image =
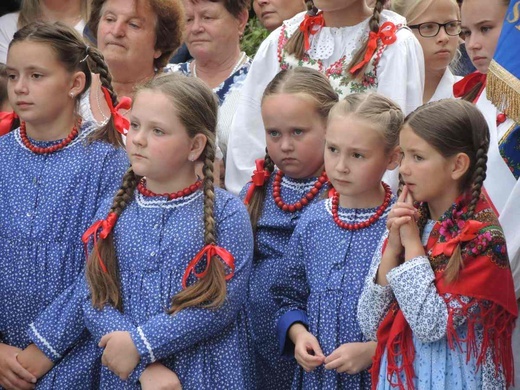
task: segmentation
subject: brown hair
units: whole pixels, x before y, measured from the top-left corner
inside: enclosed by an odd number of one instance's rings
[[[302,31],[298,29],[288,40],[284,48],[288,54],[293,54],[297,58],[301,60],[305,54],[304,47],[304,35]],[[354,54],[350,64],[346,67],[346,76],[350,79],[360,79],[366,70],[367,64],[357,70],[351,75],[349,71],[351,68],[362,60],[367,50],[368,42],[368,36],[365,42],[358,51]],[[372,16],[369,20],[369,27],[371,32],[377,33],[379,30],[380,14],[384,8],[385,0],[376,0]],[[319,10],[314,5],[313,0],[306,0],[305,2],[307,9],[307,14],[311,16],[315,16]]]
[[[226,9],[233,17],[238,18],[241,12],[245,10],[249,10],[251,6],[251,0],[188,0],[193,4],[204,1],[207,1],[215,3],[219,3],[223,4]]]
[[[20,29],[28,24],[36,21],[41,19],[41,13],[40,0],[21,0],[20,11],[17,24],[18,29]],[[86,21],[90,14],[90,0],[81,0],[80,9],[81,14],[81,18]]]
[[[8,99],[7,88],[7,86],[6,65],[2,63],[0,63],[0,108],[1,108],[4,102]]]
[[[97,49],[87,46],[80,35],[72,28],[60,22],[50,23],[38,21],[29,24],[15,33],[13,39],[8,46],[10,48],[19,42],[29,41],[48,45],[54,52],[58,61],[62,64],[67,71],[71,73],[79,71],[84,73],[86,78],[85,86],[83,91],[75,97],[78,106],[81,98],[91,85],[92,77],[91,73],[99,74],[102,85],[108,90],[115,107],[118,103],[117,96],[113,90],[111,83],[111,77],[106,64],[102,55]],[[103,140],[117,146],[123,145],[121,136],[114,127],[113,118],[105,126],[95,131],[90,138],[90,141]]]
[[[280,71],[267,86],[262,97],[262,101],[269,96],[283,93],[304,95],[315,102],[315,113],[320,116],[325,123],[332,106],[338,101],[338,96],[332,87],[328,79],[320,72],[310,68],[302,67],[297,67],[292,69]],[[253,229],[256,230],[257,224],[262,212],[266,193],[266,182],[264,185],[255,189],[248,205],[248,209]],[[274,170],[274,163],[271,159],[266,148],[265,163],[265,169],[271,174]]]
[[[204,235],[204,245],[216,244],[216,232],[214,216],[214,181],[213,170],[215,155],[215,145],[218,105],[217,98],[209,88],[200,80],[196,78],[189,78],[180,74],[173,73],[156,77],[137,90],[136,96],[143,90],[150,90],[162,93],[170,98],[176,109],[176,113],[187,132],[189,137],[193,138],[198,134],[203,134],[207,140],[205,147],[199,159],[203,161],[204,221],[205,230]],[[113,231],[104,239],[99,239],[96,248],[92,251],[87,266],[87,278],[92,294],[92,302],[95,307],[102,308],[105,304],[109,303],[121,310],[122,306],[118,268],[113,242]],[[168,311],[171,315],[185,308],[194,306],[207,307],[217,307],[223,304],[226,294],[226,285],[224,267],[220,261],[214,259],[210,263],[208,273],[202,278],[173,297]],[[134,191],[140,178],[130,168],[123,178],[123,184],[113,200],[111,211],[119,216],[127,205],[131,202]],[[104,260],[108,272],[103,272],[100,259]]]
[[[468,209],[467,217],[472,219],[477,202],[480,196],[483,183],[486,177],[487,153],[489,146],[489,131],[486,120],[480,111],[472,104],[463,100],[445,99],[421,106],[405,118],[405,123],[411,128],[413,132],[423,139],[444,157],[448,158],[464,152],[470,159],[470,164],[468,170],[461,181],[461,192],[471,191],[471,199]],[[458,246],[450,259],[444,273],[444,277],[448,283],[453,282],[457,277],[462,264],[460,246]]]
[[[156,16],[155,31],[156,38],[154,49],[161,51],[161,55],[156,59],[154,59],[154,66],[160,73],[167,64],[170,58],[182,43],[182,39],[185,21],[183,8],[180,0],[133,0],[136,8],[141,4],[150,7],[152,11]],[[92,33],[94,38],[97,39],[97,35],[99,23],[102,16],[103,8],[107,0],[92,0],[91,11],[87,26]]]

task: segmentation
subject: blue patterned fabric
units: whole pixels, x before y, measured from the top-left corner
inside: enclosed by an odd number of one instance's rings
[[[294,346],[286,334],[290,326],[297,322],[303,323],[317,339],[325,356],[330,355],[336,348],[345,343],[366,341],[358,324],[356,315],[358,302],[374,252],[386,228],[386,220],[390,207],[388,207],[382,217],[370,227],[354,231],[342,229],[333,220],[331,209],[331,200],[327,199],[311,205],[301,218],[288,245],[283,262],[277,273],[272,291],[276,301],[279,305],[277,331],[281,350],[286,355],[294,355]],[[367,370],[355,375],[326,370],[323,365],[308,374],[300,366],[295,373],[292,389],[371,389],[370,376]],[[339,215],[342,221],[353,223],[364,221],[374,214],[377,208],[365,209],[349,209],[339,207]]]
[[[19,128],[0,139],[0,258],[0,342],[24,349],[31,341],[27,334],[29,324],[61,293],[77,278],[85,264],[85,255],[81,236],[91,223],[102,200],[113,196],[128,165],[125,151],[99,141],[86,145],[85,138],[94,130],[85,124],[76,139],[64,149],[48,155],[36,155],[21,143]],[[74,349],[65,358],[61,355],[50,356],[57,364],[38,384],[37,388],[89,388],[96,375],[95,363],[92,354],[94,346],[85,333],[79,335]],[[44,142],[31,140],[33,144],[43,147],[51,146],[61,141]]]
[[[215,212],[217,244],[232,253],[235,259],[235,274],[227,284],[227,296],[224,305],[217,309],[187,308],[172,316],[166,313],[172,297],[182,289],[182,279],[188,264],[204,246],[203,195],[201,189],[189,196],[167,201],[165,197],[148,198],[135,191],[135,198],[122,213],[115,227],[115,247],[118,258],[124,315],[109,305],[102,310],[94,309],[88,297],[89,293],[84,277],[79,279],[75,287],[53,304],[35,323],[35,327],[50,345],[59,350],[65,349],[86,325],[97,342],[103,335],[116,330],[129,331],[141,357],[141,362],[125,383],[106,368],[102,369],[100,386],[104,389],[140,389],[138,378],[148,364],[158,360],[178,375],[184,389],[251,389],[250,357],[245,324],[245,302],[253,251],[252,233],[246,209],[237,198],[216,188],[215,201]],[[109,207],[108,202],[96,218],[105,218]]]
[[[499,150],[502,157],[509,167],[514,176],[517,181],[520,176],[520,125],[515,124],[511,131],[506,134],[499,144]]]
[[[266,187],[266,194],[263,210],[257,224],[256,235],[256,245],[248,296],[248,315],[250,335],[253,344],[256,376],[256,388],[268,390],[281,390],[290,388],[297,364],[294,359],[285,359],[280,357],[275,328],[275,317],[277,308],[270,290],[275,281],[277,268],[283,267],[283,259],[289,240],[300,217],[309,206],[293,213],[282,211],[275,203],[272,195],[275,172],[271,175]],[[281,195],[285,203],[291,204],[300,200],[315,184],[317,177],[303,180],[294,179],[284,176],[281,183]],[[249,182],[240,193],[240,198],[244,198],[251,184]],[[323,187],[320,193],[312,201],[318,201],[327,187]]]

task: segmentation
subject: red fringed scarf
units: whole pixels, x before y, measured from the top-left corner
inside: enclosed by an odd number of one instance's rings
[[[477,368],[483,363],[489,350],[497,373],[502,369],[508,385],[513,381],[513,361],[511,337],[517,315],[517,308],[512,277],[508,260],[504,237],[496,216],[486,198],[482,195],[478,202],[473,219],[467,221],[466,212],[470,197],[466,195],[458,198],[453,208],[443,215],[435,225],[429,237],[426,250],[435,274],[435,285],[440,296],[451,294],[450,298],[445,298],[448,309],[447,338],[448,345],[452,349],[458,348],[460,343],[467,343],[467,361],[474,355],[477,359]],[[377,387],[381,359],[386,348],[388,361],[387,378],[392,386],[402,389],[414,389],[413,381],[414,373],[413,365],[415,353],[412,337],[412,331],[396,301],[381,323],[377,333],[378,343],[371,372],[373,390]],[[455,282],[446,285],[443,277],[445,267],[458,243],[460,246],[463,265]],[[453,323],[455,316],[465,316],[468,330],[466,339],[460,339]],[[476,328],[482,328],[483,339],[481,346],[477,345]],[[456,300],[460,304],[459,308],[450,308],[449,303]],[[468,304],[461,300],[462,296],[471,298]]]

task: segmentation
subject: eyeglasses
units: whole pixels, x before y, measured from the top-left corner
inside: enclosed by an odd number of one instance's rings
[[[455,20],[442,24],[434,22],[427,22],[414,25],[407,26],[412,29],[418,29],[419,33],[422,37],[433,37],[437,36],[439,32],[441,27],[443,27],[447,35],[452,36],[458,36],[461,32],[461,20]]]

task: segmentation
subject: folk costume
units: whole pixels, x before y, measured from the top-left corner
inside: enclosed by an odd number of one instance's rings
[[[268,178],[266,185],[266,194],[261,215],[256,226],[254,255],[248,295],[248,315],[250,335],[254,352],[254,356],[256,388],[277,390],[290,389],[296,367],[296,361],[292,359],[284,359],[280,357],[278,343],[275,328],[275,319],[277,308],[271,289],[276,280],[276,272],[278,268],[284,268],[283,261],[289,240],[301,216],[312,204],[320,199],[327,186],[327,179],[325,175],[306,179],[294,179],[282,174],[280,170],[275,170]],[[294,205],[306,198],[305,205],[292,211],[282,209],[283,205]],[[241,199],[246,198],[254,184],[250,181],[239,194]],[[275,181],[276,187],[280,187],[279,193],[282,199],[282,204],[275,201]],[[256,173],[263,174],[263,167],[257,167]]]
[[[389,284],[383,287],[374,282],[382,254],[382,242],[374,258],[358,308],[359,323],[366,337],[378,342],[372,373],[373,389],[421,389],[426,388],[481,389],[503,389],[511,382],[513,371],[513,359],[511,347],[511,336],[517,311],[512,280],[503,233],[495,214],[486,198],[481,196],[476,206],[474,218],[469,219],[466,212],[472,196],[463,193],[438,221],[427,221],[422,233],[422,239],[427,255],[414,258],[391,270],[387,275]],[[448,284],[444,278],[445,266],[459,245],[463,263],[455,282]],[[424,203],[420,208],[421,219],[427,219],[427,207]]]
[[[405,112],[410,112],[423,103],[422,99],[424,80],[424,59],[420,45],[412,33],[406,28],[402,28],[405,24],[405,18],[386,10],[381,13],[380,29],[378,34],[369,35],[368,19],[354,26],[335,28],[325,26],[323,16],[310,17],[303,13],[283,22],[282,26],[272,32],[258,49],[243,87],[238,107],[233,122],[228,144],[226,174],[226,188],[236,194],[247,183],[254,168],[254,161],[263,155],[265,148],[265,137],[260,106],[262,95],[267,85],[280,70],[301,66],[317,69],[326,75],[335,89],[341,97],[354,92],[376,91],[392,99],[400,105]],[[288,54],[284,48],[289,38],[300,28],[310,29],[306,39],[308,43],[303,60],[298,60],[293,54]],[[360,81],[351,79],[347,76],[353,56],[362,46],[370,35],[370,47],[369,58],[365,58],[356,65],[361,66],[367,64],[366,70]]]
[[[373,254],[386,227],[386,219],[391,206],[395,199],[388,191],[388,201],[385,208],[352,209],[339,207],[336,215],[337,223],[334,216],[334,198],[330,198],[311,205],[301,218],[289,242],[284,259],[278,270],[272,290],[275,300],[279,306],[277,317],[277,331],[281,353],[291,358],[294,353],[294,345],[287,335],[289,328],[296,323],[302,323],[317,338],[324,355],[327,356],[344,343],[367,341],[360,329],[356,315],[358,302]],[[306,372],[299,366],[295,372],[292,389],[370,389],[370,376],[367,370],[355,375],[326,370],[323,365],[310,372]],[[360,228],[359,224],[374,218],[379,209],[381,217],[367,227]],[[349,224],[349,228],[340,227],[340,223]]]
[[[79,134],[68,142],[60,141],[38,141],[31,139],[19,128],[0,138],[0,173],[3,178],[0,184],[0,223],[1,229],[0,254],[0,342],[23,349],[32,342],[27,333],[30,323],[67,288],[71,285],[81,273],[85,264],[85,256],[81,236],[91,223],[104,198],[113,197],[120,180],[129,164],[124,150],[100,141],[86,143],[87,137],[97,129],[86,122],[79,130]],[[93,351],[97,348],[85,331],[70,345],[75,347],[65,355],[49,356],[57,365],[37,383],[37,389],[68,388],[87,388],[95,379],[95,361]],[[50,151],[59,145],[62,149]]]
[[[228,278],[226,302],[217,309],[190,307],[171,315],[165,311],[171,306],[171,298],[183,289],[183,285],[189,286],[197,280],[195,273],[202,274],[207,263],[206,257],[192,261],[204,246],[203,192],[199,189],[189,195],[170,200],[164,196],[147,196],[136,189],[133,201],[125,208],[114,227],[114,242],[118,260],[123,306],[122,313],[109,304],[101,310],[93,308],[85,278],[81,278],[73,289],[62,295],[34,324],[42,340],[37,345],[47,351],[49,346],[59,353],[67,348],[73,340],[86,326],[97,342],[105,334],[118,330],[129,332],[142,360],[127,381],[123,381],[105,367],[102,368],[100,387],[108,389],[140,389],[139,378],[148,364],[159,361],[177,374],[184,389],[251,389],[251,374],[245,320],[245,305],[253,248],[251,228],[246,210],[237,198],[217,188],[215,192],[215,214],[217,245],[225,251],[212,261],[222,261]],[[98,215],[101,220],[106,217],[111,200]]]

